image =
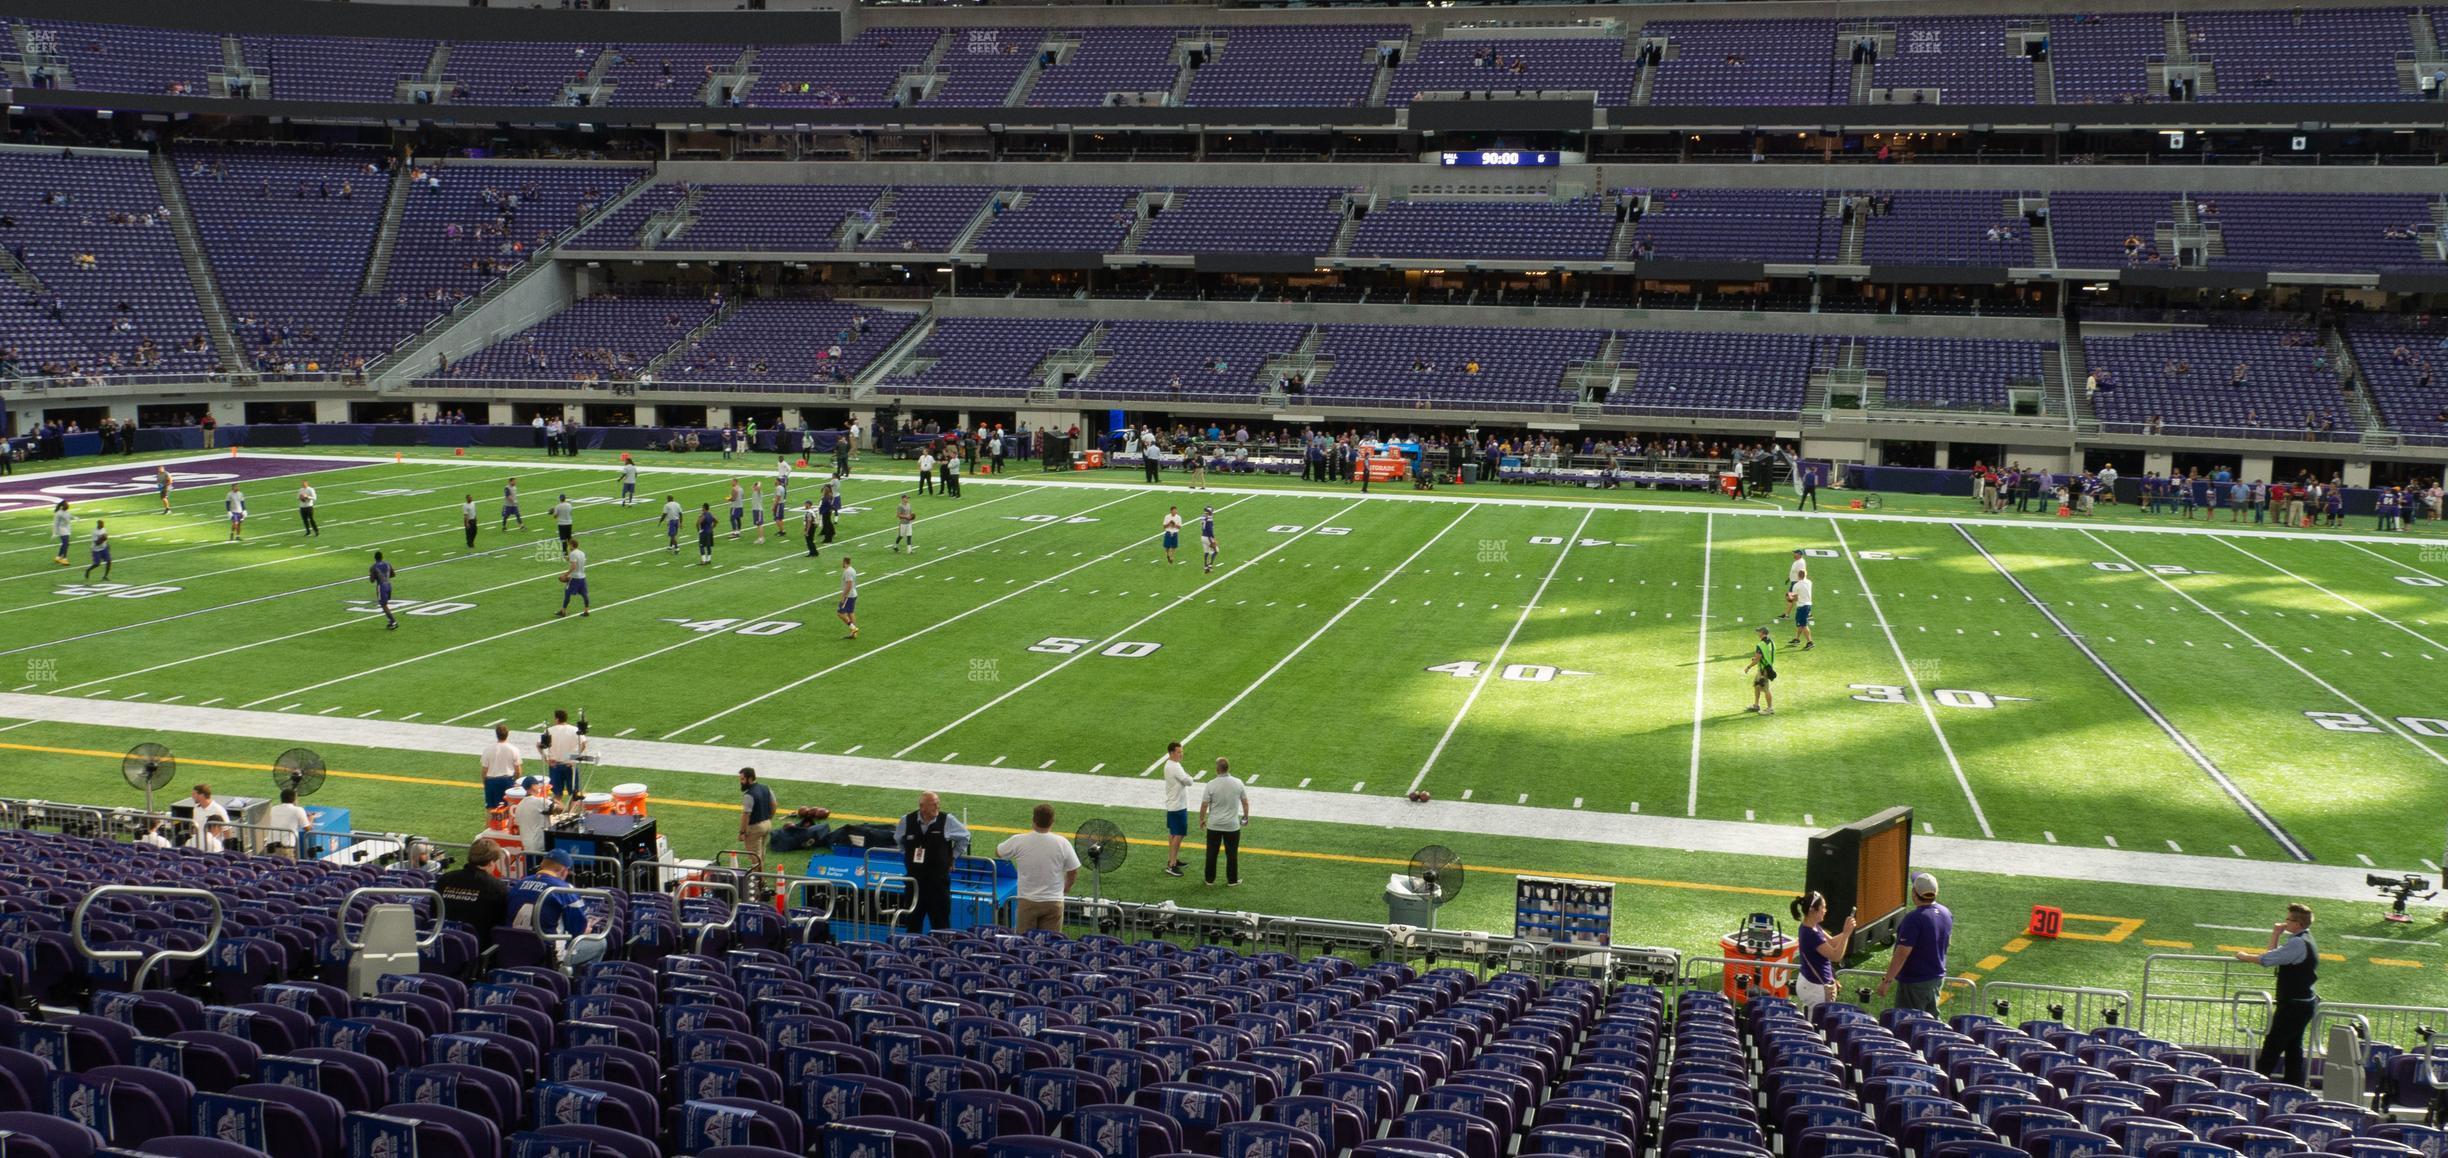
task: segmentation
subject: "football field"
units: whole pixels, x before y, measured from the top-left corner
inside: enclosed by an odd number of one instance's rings
[[[610,753],[623,738],[1138,778],[1172,737],[1272,784],[1373,797],[1407,792],[1548,809],[1817,826],[1910,803],[1930,835],[2413,868],[2439,857],[2448,796],[2446,567],[2423,544],[2329,535],[2161,531],[1611,505],[1502,487],[1431,497],[971,480],[962,499],[919,495],[916,551],[891,551],[896,478],[853,478],[838,541],[811,560],[794,532],[730,537],[720,467],[645,472],[638,506],[622,507],[608,468],[268,460],[307,473],[242,480],[253,513],[244,542],[226,542],[224,459],[181,465],[171,513],[161,514],[143,466],[93,476],[146,493],[80,501],[72,567],[56,566],[41,504],[10,513],[0,559],[0,667],[20,694],[528,731],[555,708],[584,708]],[[1783,621],[1774,717],[1747,715],[1752,631],[1776,619],[1796,548],[1815,580],[1818,647],[1802,652]],[[561,562],[546,508],[566,492],[590,563],[594,615],[558,619]],[[396,565],[401,629],[386,632],[363,573],[378,549]],[[117,560],[109,582],[81,577],[90,515],[109,518]],[[847,641],[834,614],[845,555],[859,571],[861,638]],[[722,520],[713,566],[699,565],[692,526],[701,501]],[[293,511],[300,481],[317,486],[323,535],[304,537]],[[1189,521],[1176,562],[1166,562],[1158,528],[1171,505]],[[656,513],[669,494],[691,511],[675,554]],[[499,495],[518,477],[527,527],[498,529]],[[1202,569],[1196,520],[1214,505],[1221,558]],[[475,548],[464,547],[458,503],[473,493],[484,520]]]
[[[1902,804],[1917,810],[1916,860],[1980,885],[1955,903],[2002,925],[2038,899],[2089,907],[2106,933],[2040,975],[2112,976],[2138,959],[2079,956],[2238,940],[2274,893],[2364,899],[2363,871],[2436,873],[2448,817],[2447,568],[2433,539],[2140,520],[1951,518],[1937,504],[1824,514],[1660,496],[1492,486],[1430,494],[1255,483],[1197,492],[1114,473],[967,480],[964,497],[917,496],[917,551],[893,552],[892,509],[908,482],[884,462],[850,479],[837,541],[811,560],[795,533],[728,534],[729,469],[709,456],[655,462],[625,507],[611,465],[255,455],[175,461],[171,511],[161,513],[150,462],[18,477],[0,497],[0,748],[20,770],[0,794],[133,804],[111,757],[155,734],[243,793],[268,754],[297,741],[326,750],[360,822],[454,838],[475,828],[473,754],[493,723],[530,735],[555,709],[584,710],[608,775],[651,781],[698,857],[722,843],[723,774],[748,762],[833,806],[891,816],[914,786],[943,787],[991,831],[1040,798],[1066,802],[1066,823],[1105,812],[1154,837],[1152,767],[1169,739],[1185,739],[1194,769],[1229,756],[1277,827],[1260,854],[1306,861],[1240,902],[1279,911],[1365,918],[1385,867],[1430,838],[1500,871],[1584,872],[1652,891],[1618,936],[1697,951],[1735,908],[1781,908],[1800,834]],[[593,614],[559,618],[562,564],[547,510],[565,493],[590,562]],[[2387,927],[2368,903],[2351,926],[2392,969],[2437,967],[2437,926]],[[1797,549],[1816,584],[1816,648],[1793,648],[1781,596]],[[1745,662],[1760,624],[1780,647],[1774,716],[1753,715]],[[365,572],[377,549],[396,565],[399,630],[386,630]],[[93,517],[108,520],[115,560],[109,580],[82,575]],[[50,504],[66,496],[77,519],[70,567],[55,563]],[[835,619],[844,556],[859,571],[858,640]],[[1494,885],[1453,919],[1503,929],[1505,889]],[[713,564],[699,564],[692,526],[701,502],[721,518]],[[229,542],[223,501],[233,481],[249,499],[245,541]],[[675,554],[657,515],[667,494],[692,512]],[[294,507],[301,482],[317,488],[321,536],[304,536]],[[1212,572],[1199,559],[1198,517],[1212,504],[1221,547]],[[1175,505],[1188,523],[1177,562],[1166,562],[1159,529]],[[527,528],[500,527],[500,494],[517,477]],[[1133,869],[1108,895],[1177,896]],[[483,524],[468,548],[458,510],[472,494]],[[743,486],[772,468],[738,461]]]

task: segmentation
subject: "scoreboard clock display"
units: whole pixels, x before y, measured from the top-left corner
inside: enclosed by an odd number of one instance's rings
[[[1467,150],[1463,151],[1445,151],[1440,154],[1441,165],[1445,167],[1555,167],[1560,164],[1560,153],[1551,151],[1501,150]]]

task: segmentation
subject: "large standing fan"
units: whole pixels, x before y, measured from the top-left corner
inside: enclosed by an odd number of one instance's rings
[[[1107,819],[1091,818],[1081,824],[1072,841],[1074,850],[1081,863],[1091,871],[1094,902],[1092,921],[1100,929],[1104,928],[1105,912],[1102,903],[1101,877],[1104,872],[1117,870],[1127,861],[1129,842],[1120,827]]]
[[[311,796],[323,785],[325,778],[325,763],[318,753],[306,748],[298,747],[283,752],[275,759],[274,778],[275,797],[282,791],[293,791],[301,798]]]
[[[1459,894],[1467,880],[1466,868],[1456,853],[1441,845],[1429,845],[1418,850],[1409,861],[1405,873],[1405,882],[1409,891],[1425,900],[1428,910],[1427,930],[1434,931],[1436,910]]]
[[[146,742],[131,748],[123,758],[122,772],[127,784],[145,792],[147,814],[154,813],[154,792],[171,782],[176,773],[175,757],[167,747],[158,743]]]

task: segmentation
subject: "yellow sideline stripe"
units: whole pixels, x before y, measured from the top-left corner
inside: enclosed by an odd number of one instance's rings
[[[1637,886],[1789,898],[1792,890],[1715,883],[1666,880],[1560,870],[1478,866],[1478,871],[1520,875],[1559,877]],[[1244,847],[1244,854],[1281,858],[1401,868],[1409,865],[1406,859],[1317,852]],[[460,781],[404,775],[327,770],[326,776],[379,782],[478,791],[479,786]],[[121,752],[0,742],[0,750],[120,760]],[[275,771],[271,764],[179,757],[180,765],[250,771]],[[696,801],[654,796],[653,805],[737,812],[738,804]],[[834,811],[833,818],[872,823],[895,823],[898,817],[871,816]],[[1026,830],[977,823],[972,830],[1008,834]],[[1138,837],[1131,844],[1162,848],[1166,841]]]

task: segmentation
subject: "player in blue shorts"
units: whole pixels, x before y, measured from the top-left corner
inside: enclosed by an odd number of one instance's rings
[[[662,516],[666,526],[669,548],[672,553],[678,553],[680,548],[678,539],[684,516],[684,510],[676,499],[676,495],[667,495],[667,499],[662,508]]]
[[[369,581],[375,585],[377,606],[386,617],[387,630],[394,630],[399,626],[390,606],[393,593],[392,581],[395,571],[394,566],[386,561],[381,551],[376,551],[368,573]]]
[[[90,562],[84,573],[84,578],[90,579],[94,568],[99,566],[103,571],[103,577],[106,582],[110,579],[112,557],[103,520],[97,519],[92,535],[91,544]]]
[[[63,498],[55,504],[52,528],[53,535],[58,539],[55,563],[63,566],[70,565],[69,553],[73,532],[73,517],[69,511],[69,502]]]
[[[1212,573],[1218,557],[1218,551],[1214,518],[1214,508],[1209,506],[1204,508],[1201,532],[1204,562],[1204,573]]]
[[[787,534],[784,529],[788,513],[786,497],[787,489],[787,478],[777,479],[773,495],[772,520],[778,541],[787,544]]]
[[[701,511],[697,521],[697,536],[701,565],[710,565],[713,560],[713,551],[716,526],[715,518],[709,503],[701,503]]]
[[[1176,507],[1170,507],[1162,525],[1162,544],[1166,563],[1178,563],[1175,554],[1179,544],[1179,536],[1183,521]]]
[[[1788,645],[1800,643],[1804,652],[1816,648],[1812,630],[1813,584],[1809,578],[1805,577],[1795,580],[1787,594],[1791,605],[1796,636],[1788,641]]]
[[[857,596],[857,573],[851,565],[851,559],[845,556],[841,562],[841,574],[842,578],[841,599],[837,607],[837,617],[850,629],[844,638],[854,640],[858,637],[859,629],[855,619]]]
[[[571,539],[566,555],[567,567],[562,578],[565,584],[564,599],[555,617],[565,617],[568,604],[573,597],[582,602],[581,619],[591,615],[591,601],[585,572],[587,560],[584,552],[578,548],[577,540]]]
[[[638,472],[635,462],[624,453],[620,476],[621,486],[619,505],[626,507],[634,505]]]
[[[519,528],[524,529],[523,516],[520,511],[516,478],[512,477],[506,480],[502,503],[500,524],[497,530],[507,529],[514,518]]]

